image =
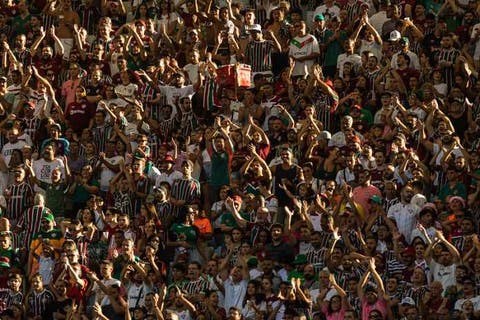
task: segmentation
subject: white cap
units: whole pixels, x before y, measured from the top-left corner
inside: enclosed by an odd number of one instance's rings
[[[401,33],[399,31],[395,30],[391,32],[390,33],[389,41],[397,41],[401,39]]]
[[[414,306],[415,305],[415,301],[410,297],[404,297],[401,301],[401,305],[405,304]]]
[[[254,24],[247,29],[250,31],[255,31],[262,32],[262,29],[260,25],[258,24]]]

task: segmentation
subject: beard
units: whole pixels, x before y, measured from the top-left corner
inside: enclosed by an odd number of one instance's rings
[[[312,274],[304,274],[305,281],[306,280],[312,280],[316,277]]]

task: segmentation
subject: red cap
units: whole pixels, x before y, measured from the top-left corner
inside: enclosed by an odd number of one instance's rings
[[[167,155],[166,155],[164,159],[164,162],[169,162],[173,163],[175,162],[173,158],[171,157],[173,156]]]
[[[411,246],[409,246],[405,248],[403,252],[403,254],[410,255],[410,256],[414,256],[415,254],[415,249]]]

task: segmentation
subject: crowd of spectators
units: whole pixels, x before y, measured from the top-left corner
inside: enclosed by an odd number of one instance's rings
[[[63,319],[261,320],[480,319],[480,80],[480,2],[476,0],[145,0],[0,0],[0,319],[16,320]]]

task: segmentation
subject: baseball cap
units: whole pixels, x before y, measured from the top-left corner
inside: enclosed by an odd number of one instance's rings
[[[449,199],[449,204],[450,204],[454,201],[456,200],[461,202],[462,206],[465,207],[465,201],[462,197],[458,196],[454,196]]]
[[[399,44],[409,44],[410,42],[408,38],[406,37],[402,37],[399,42],[401,43]]]
[[[262,29],[260,25],[258,24],[252,24],[254,25],[250,26],[248,30],[251,31],[262,32]]]
[[[324,21],[325,19],[324,15],[322,14],[317,14],[316,16],[315,14],[314,21]]]
[[[409,305],[413,306],[415,305],[415,301],[410,297],[404,297],[401,301],[400,305]]]
[[[371,202],[378,204],[382,204],[382,199],[381,197],[377,195],[373,195],[370,199]]]
[[[318,139],[321,139],[330,140],[332,136],[330,132],[328,131],[321,131],[318,136]]]
[[[45,213],[42,215],[42,219],[44,219],[50,222],[54,221],[54,217],[53,214],[48,212],[49,213]]]
[[[395,30],[391,32],[390,33],[389,41],[397,41],[401,39],[402,37],[399,31]]]
[[[55,123],[51,125],[50,128],[55,128],[59,130],[59,131],[63,130],[61,129],[61,125],[57,123]]]

